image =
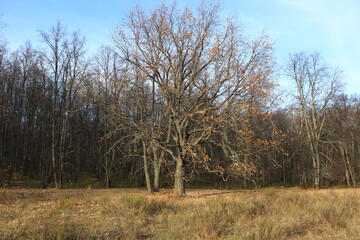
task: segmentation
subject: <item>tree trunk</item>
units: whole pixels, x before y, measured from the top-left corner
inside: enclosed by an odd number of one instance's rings
[[[58,183],[58,187],[61,188],[62,188],[63,180],[63,173],[64,165],[66,154],[66,143],[67,125],[67,118],[66,114],[67,114],[66,112],[64,116],[62,116],[62,123],[60,139],[59,146],[59,155],[58,168],[59,168],[57,177]]]
[[[51,154],[52,162],[53,172],[53,176],[56,189],[58,187],[57,174],[56,160],[55,149],[56,142],[55,137],[55,116],[54,116],[53,116],[52,123],[52,127],[51,142],[52,140],[51,147]],[[53,109],[53,115],[55,114],[55,111]]]
[[[109,156],[106,155],[105,158],[105,172],[106,184],[106,188],[111,188],[112,186],[111,175],[112,177],[112,163],[114,162],[115,156],[115,149],[112,149],[112,153],[110,162],[109,160]]]
[[[341,157],[344,163],[345,176],[346,178],[347,184],[350,188],[350,186],[354,186],[356,185],[356,181],[354,175],[352,167],[349,160],[347,148],[342,144],[340,142],[340,149]]]
[[[184,179],[185,175],[185,168],[183,160],[180,156],[176,161],[176,168],[174,178],[175,178],[174,187],[174,195],[183,196],[185,196],[185,183]]]
[[[319,190],[320,186],[320,160],[318,150],[318,145],[316,137],[314,133],[314,129],[310,127],[312,126],[308,117],[309,116],[305,116],[305,124],[307,131],[307,135],[309,143],[310,153],[309,151],[313,166],[313,174],[314,188]]]
[[[158,162],[154,162],[154,184],[153,189],[155,192],[159,192],[160,178],[160,169],[161,171],[160,163]]]
[[[148,161],[147,154],[147,150],[146,146],[145,141],[142,141],[143,145],[143,155],[144,167],[144,171],[146,183],[146,185],[148,192],[152,192],[152,189],[150,176],[148,168]]]
[[[345,157],[344,145],[343,147],[341,143],[340,146],[340,151],[341,157],[343,161],[344,164],[345,176],[347,184],[347,186],[348,186],[352,185],[350,183],[350,177],[349,170],[347,166],[346,159],[345,161],[346,155]]]
[[[154,161],[153,166],[154,174],[153,191],[158,192],[159,192],[160,186],[160,175],[162,160],[164,156],[164,152],[162,150],[160,155],[158,154],[158,150],[154,145],[153,148],[153,157]]]
[[[317,153],[312,152],[311,155],[312,153],[313,170],[313,175],[314,187],[315,189],[319,189],[320,187],[320,164],[319,157],[315,154]]]
[[[316,145],[315,150],[316,167],[315,172],[315,188],[318,189],[319,189],[321,184],[320,180],[321,178],[320,179],[321,173],[321,168],[320,159],[317,146]]]

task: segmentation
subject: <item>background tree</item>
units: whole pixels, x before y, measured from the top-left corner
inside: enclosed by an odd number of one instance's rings
[[[358,145],[358,121],[357,119],[359,102],[357,96],[349,97],[343,93],[341,95],[337,96],[333,104],[329,110],[329,117],[325,123],[326,129],[325,133],[327,137],[332,144],[332,149],[328,152],[332,152],[332,161],[330,165],[330,169],[333,179],[344,179],[344,174],[347,186],[355,186],[357,181],[357,174],[359,167],[356,160],[359,156]],[[338,171],[342,169],[344,171]]]
[[[320,54],[315,52],[309,55],[301,53],[290,55],[289,61],[286,70],[286,74],[295,82],[297,91],[297,98],[302,123],[305,129],[304,133],[306,136],[308,143],[308,154],[311,160],[313,168],[313,182],[315,188],[319,188],[321,184],[320,182],[321,176],[322,163],[321,159],[326,156],[326,152],[322,152],[320,147],[324,139],[324,124],[328,116],[328,108],[338,93],[340,93],[343,85],[341,82],[341,71],[336,69],[332,69],[324,62],[320,56]]]
[[[132,133],[128,122],[129,120],[127,112],[129,108],[129,103],[128,99],[130,95],[129,77],[128,71],[126,65],[122,64],[116,53],[108,46],[103,46],[97,54],[93,63],[93,70],[94,74],[92,80],[95,84],[91,86],[91,97],[96,103],[97,108],[96,118],[98,122],[98,127],[99,133],[98,140],[100,140],[97,147],[98,152],[101,156],[101,165],[104,171],[105,177],[106,187],[111,187],[111,183],[116,165],[116,159],[125,159],[127,156],[126,149],[129,145],[126,143],[132,140]]]
[[[77,33],[73,33],[72,37],[69,39],[63,26],[58,22],[55,26],[50,29],[49,32],[39,31],[48,50],[42,49],[40,52],[44,58],[47,68],[47,77],[50,83],[51,91],[51,159],[54,182],[56,187],[61,187],[63,182],[63,169],[67,161],[67,156],[74,150],[70,140],[71,138],[69,122],[77,114],[76,98],[78,97],[86,71],[88,63],[83,59],[85,52],[84,46],[85,39]]]

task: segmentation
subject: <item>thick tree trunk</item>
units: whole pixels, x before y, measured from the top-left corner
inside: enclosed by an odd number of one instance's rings
[[[160,184],[160,172],[161,168],[159,162],[155,163],[154,161],[154,184],[153,189],[155,192],[159,192]]]
[[[106,174],[106,188],[111,188],[112,186],[111,178],[109,173],[107,171]]]
[[[183,196],[185,196],[185,183],[184,179],[185,175],[185,168],[184,163],[182,158],[178,158],[176,161],[176,168],[174,178],[175,178],[174,187],[174,195]]]
[[[153,187],[153,191],[158,192],[159,192],[160,188],[160,175],[162,160],[164,156],[164,152],[162,150],[160,155],[158,154],[158,150],[154,145],[153,148],[153,157],[154,161],[153,164],[154,176]]]

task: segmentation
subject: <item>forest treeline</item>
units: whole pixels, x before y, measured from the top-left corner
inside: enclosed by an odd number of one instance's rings
[[[47,30],[38,31],[41,39],[36,48],[29,41],[13,52],[6,48],[6,36],[2,37],[0,48],[0,185],[11,186],[14,181],[25,178],[40,180],[39,187],[62,187],[71,182],[76,185],[81,175],[85,173],[103,180],[105,187],[112,187],[115,180],[121,180],[156,191],[163,186],[173,186],[176,194],[185,195],[185,185],[203,183],[216,187],[223,180],[243,186],[293,185],[318,188],[336,185],[356,186],[360,169],[360,98],[343,94],[342,72],[328,65],[318,53],[300,53],[290,54],[287,64],[279,73],[293,84],[291,96],[282,94],[276,82],[279,75],[273,56],[272,43],[266,33],[250,39],[234,19],[221,19],[217,5],[207,4],[203,1],[195,11],[188,8],[180,9],[173,5],[162,4],[149,13],[138,6],[132,9],[119,27],[114,32],[112,44],[102,47],[93,55],[88,54],[85,38],[78,32],[71,33],[59,22]]]

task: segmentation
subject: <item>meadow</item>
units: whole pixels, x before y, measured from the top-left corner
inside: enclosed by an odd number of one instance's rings
[[[254,190],[188,190],[186,197],[174,197],[168,189],[163,190],[159,193],[148,193],[144,190],[138,189],[55,189],[0,189],[0,239],[260,239],[360,239],[360,189],[341,189],[307,190],[296,188],[273,188]]]

